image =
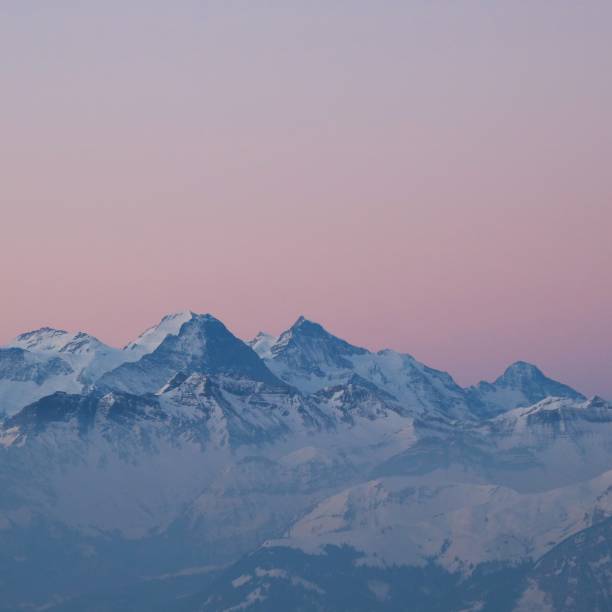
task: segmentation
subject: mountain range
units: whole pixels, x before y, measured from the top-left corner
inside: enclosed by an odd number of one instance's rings
[[[278,337],[262,333],[248,342],[238,338],[213,316],[185,312],[169,315],[122,349],[110,347],[87,333],[44,328],[22,334],[0,350],[0,589],[0,610],[104,611],[343,610],[608,610],[612,608],[612,404],[598,397],[586,397],[526,362],[513,363],[494,381],[463,389],[450,375],[423,364],[410,355],[388,350],[374,352],[355,346],[303,317]]]

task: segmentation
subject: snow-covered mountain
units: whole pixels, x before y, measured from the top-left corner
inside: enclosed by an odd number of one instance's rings
[[[562,592],[579,599],[574,609],[605,609],[611,598],[603,586],[611,571],[599,539],[610,533],[612,477],[612,405],[600,398],[588,398],[519,361],[494,382],[463,389],[448,375],[394,351],[373,352],[352,345],[302,317],[279,337],[262,334],[244,343],[213,316],[188,312],[169,315],[123,349],[113,349],[87,334],[45,328],[22,335],[0,352],[0,400],[7,415],[0,425],[0,609],[83,610],[404,610],[408,600],[419,610],[525,610],[536,602],[558,602]],[[570,593],[555,576],[565,562],[578,563],[588,558],[591,578],[577,577]]]
[[[93,382],[103,373],[119,365],[125,358],[122,351],[106,345],[96,338],[84,332],[71,333],[61,330],[46,327],[22,334],[15,339],[9,346],[23,349],[33,354],[61,358],[68,362],[77,376],[77,380],[85,384]]]
[[[599,547],[606,541],[612,509],[612,471],[593,480],[543,493],[521,494],[505,487],[424,480],[417,478],[386,478],[365,482],[327,498],[289,528],[283,538],[268,541],[254,554],[246,557],[229,569],[199,599],[201,610],[254,609],[280,611],[288,601],[297,610],[405,610],[407,600],[415,610],[480,610],[485,609],[522,610],[608,610],[610,563],[605,550],[588,569],[591,586],[599,587],[595,594],[585,588],[583,575],[580,597],[565,607],[537,606],[552,600],[561,582],[544,578],[540,565],[555,557],[557,573],[582,563],[585,555],[576,546],[591,530],[599,530]],[[600,606],[586,607],[584,599],[599,602]]]
[[[273,386],[286,387],[284,383],[275,377],[253,350],[246,344],[237,338],[216,318],[208,315],[194,315],[181,326],[177,333],[168,335],[153,351],[142,356],[138,361],[125,363],[100,378],[98,384],[103,387],[116,388],[135,393],[157,392],[175,376],[180,373],[198,372],[215,375],[225,375],[238,380],[248,380]]]
[[[365,349],[353,346],[327,332],[323,327],[300,316],[291,328],[281,334],[269,348],[270,357],[267,362],[280,376],[290,380],[296,387],[308,392],[317,390],[336,380],[340,381],[353,366],[351,359],[353,356],[368,354]],[[252,344],[257,349],[266,351],[266,344],[261,337]]]
[[[144,355],[155,350],[168,335],[177,334],[183,324],[192,318],[192,312],[181,312],[165,316],[159,324],[146,330],[139,338],[122,349],[111,347],[85,332],[68,332],[64,330],[46,327],[21,334],[4,348],[0,348],[0,413],[12,414],[28,404],[57,391],[78,393],[89,388],[104,374],[127,362],[137,361]],[[16,365],[18,361],[23,362],[21,366]]]
[[[0,348],[0,413],[12,414],[24,406],[58,390],[67,390],[78,392],[81,387],[76,380],[77,376],[69,362],[56,356],[35,353],[16,347]]]
[[[5,365],[0,367],[0,409],[10,415],[30,403],[57,391],[79,393],[90,385],[105,372],[116,367],[124,360],[122,351],[106,345],[94,337],[84,332],[70,333],[66,331],[47,327],[21,334],[5,348],[0,349],[0,362]],[[22,364],[15,369],[17,361]]]
[[[271,345],[269,337],[259,336],[250,343],[264,360],[269,368],[281,379],[305,393],[314,393],[322,389],[345,384],[356,375],[385,392],[408,411],[419,415],[433,410],[459,418],[469,418],[471,412],[465,391],[456,384],[449,374],[425,366],[409,355],[386,350],[375,353],[348,343],[327,332],[322,326],[306,319],[302,316]]]
[[[559,397],[575,399],[585,399],[583,395],[568,386],[546,377],[539,368],[531,364],[520,361],[509,366],[504,373],[492,383],[484,381],[469,389],[469,394],[473,404],[482,416],[493,416],[514,408],[530,406],[548,397]]]
[[[278,340],[278,338],[270,334],[263,332],[259,332],[256,337],[246,343],[263,359],[272,359],[271,347],[275,345]]]
[[[135,361],[144,355],[150,353],[156,349],[168,335],[178,335],[183,324],[192,319],[194,315],[190,310],[165,315],[158,324],[149,328],[144,332],[135,340],[129,343],[124,347],[124,351],[130,355],[129,361]]]
[[[593,522],[612,516],[612,470],[592,480],[544,492],[521,494],[512,489],[493,485],[462,484],[411,477],[400,477],[372,480],[348,489],[325,500],[292,526],[283,539],[267,542],[265,546],[294,546],[310,554],[323,553],[327,546],[349,546],[362,554],[361,563],[376,566],[402,565],[422,566],[434,558],[442,568],[469,574],[479,564],[498,561],[513,563],[527,559],[538,559],[565,537],[592,526]]]

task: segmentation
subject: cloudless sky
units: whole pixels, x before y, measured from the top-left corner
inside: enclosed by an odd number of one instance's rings
[[[270,0],[168,1],[2,0],[0,10],[0,343],[23,331],[44,325],[87,330],[109,343],[123,344],[168,312],[188,308],[217,315],[237,334],[247,338],[262,329],[278,333],[302,313],[356,344],[399,349],[454,375],[463,384],[498,375],[511,360],[524,359],[583,391],[612,397],[612,1],[474,1]]]

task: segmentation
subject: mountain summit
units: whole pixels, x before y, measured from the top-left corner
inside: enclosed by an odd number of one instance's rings
[[[477,412],[484,416],[492,416],[519,407],[530,406],[548,397],[568,398],[578,400],[586,399],[582,394],[568,386],[545,376],[537,366],[524,361],[517,361],[509,366],[493,383],[483,381],[468,391]]]
[[[210,314],[191,314],[190,318],[182,323],[177,333],[167,335],[153,351],[144,355],[137,361],[123,364],[100,379],[99,386],[140,393],[155,392],[159,390],[180,372],[186,373],[199,372],[211,375],[223,375],[240,379],[246,379],[274,386],[283,386],[282,382],[275,377],[252,349],[228,330],[223,323]]]
[[[354,346],[330,333],[319,324],[300,316],[294,324],[286,331],[282,333],[275,344],[271,346],[270,350],[272,357],[276,364],[282,364],[287,368],[308,375],[323,377],[326,370],[337,368],[351,368],[351,363],[348,358],[355,355],[362,355],[368,353],[365,349]]]
[[[180,330],[182,325],[193,318],[194,314],[192,311],[180,311],[182,312],[172,313],[164,316],[158,324],[149,328],[144,332],[135,340],[127,345],[124,350],[129,356],[129,360],[133,361],[156,349],[167,336],[172,335],[177,335]]]

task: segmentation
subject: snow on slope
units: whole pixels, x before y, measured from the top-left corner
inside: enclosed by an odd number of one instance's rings
[[[237,380],[246,379],[273,386],[286,387],[284,383],[274,376],[265,364],[249,346],[230,332],[223,323],[210,314],[194,315],[182,325],[176,335],[168,334],[156,349],[133,362],[125,363],[100,378],[98,385],[137,394],[157,392],[175,376],[180,373],[187,374],[198,372],[215,375],[224,374]]]
[[[75,334],[64,330],[47,327],[42,328],[21,334],[14,339],[8,346],[15,347],[37,353],[57,353],[74,338]]]
[[[524,362],[513,363],[494,383],[481,382],[478,386],[464,389],[457,385],[450,375],[424,365],[410,355],[386,349],[375,353],[352,345],[331,334],[320,325],[301,317],[291,327],[277,338],[261,333],[249,343],[279,378],[308,394],[317,392],[326,387],[345,384],[355,373],[394,396],[404,408],[418,415],[434,410],[461,420],[475,416],[487,418],[520,406],[529,406],[549,396],[585,399],[579,392],[547,377],[535,366]]]
[[[14,414],[27,405],[53,393],[60,391],[64,391],[72,393],[77,393],[81,391],[82,385],[78,383],[73,375],[60,375],[58,376],[53,376],[39,384],[32,381],[22,381],[0,380],[0,414],[10,415]]]
[[[485,417],[497,415],[513,408],[530,406],[547,397],[561,397],[573,399],[586,399],[583,395],[570,387],[545,376],[540,369],[533,365],[525,362],[519,361],[509,366],[502,375],[492,383],[482,382],[468,390],[469,396],[476,405],[478,414]]]
[[[423,475],[443,472],[455,481],[497,484],[513,488],[521,492],[530,492],[564,486],[594,477],[612,468],[612,405],[598,398],[583,401],[564,398],[548,398],[532,407],[515,409],[492,420],[470,423],[436,422],[429,418],[415,419],[416,443],[378,467],[375,476]]]
[[[530,407],[515,409],[501,415],[482,426],[480,430],[484,436],[494,442],[498,457],[508,456],[517,458],[516,469],[506,474],[509,483],[518,488],[549,488],[589,478],[612,467],[612,405],[597,397],[586,400],[549,397]]]
[[[0,362],[6,362],[10,353],[21,355],[20,376],[0,366],[0,407],[8,414],[12,414],[28,404],[57,391],[78,393],[91,384],[103,373],[116,367],[125,360],[122,351],[104,344],[96,338],[84,332],[73,333],[48,327],[44,327],[18,336],[6,349],[0,349]],[[27,375],[33,372],[32,363],[37,363],[36,375]]]
[[[478,564],[489,561],[519,562],[528,559],[537,559],[566,537],[612,515],[612,470],[593,480],[541,493],[522,494],[501,486],[461,484],[420,478],[402,477],[377,479],[352,487],[325,500],[288,530],[285,538],[266,542],[267,547],[284,546],[298,548],[310,554],[321,554],[328,545],[349,546],[362,553],[361,563],[378,566],[403,565],[422,566],[432,559],[448,570],[468,573]]]
[[[135,340],[124,347],[125,354],[127,355],[126,360],[131,361],[135,361],[144,355],[153,352],[163,341],[168,335],[178,335],[182,325],[193,318],[194,313],[189,310],[165,315],[158,324],[149,328],[144,332]]]
[[[327,387],[345,384],[356,374],[393,396],[408,411],[418,415],[433,410],[458,418],[470,418],[470,409],[464,392],[448,374],[425,366],[409,355],[386,350],[373,353],[365,349],[351,345],[327,332],[322,326],[300,317],[293,326],[279,337],[278,341],[270,346],[268,337],[265,341],[254,339],[251,344],[278,377],[307,394],[316,392]]]
[[[259,332],[255,338],[254,338],[246,343],[264,360],[272,358],[272,347],[278,343],[278,337],[263,332]]]
[[[112,348],[86,332],[69,332],[64,330],[45,327],[19,335],[5,349],[20,350],[26,357],[22,358],[21,374],[7,373],[8,366],[3,367],[9,360],[9,353],[0,347],[0,413],[13,414],[26,405],[55,392],[79,393],[95,383],[101,376],[126,362],[135,361],[157,348],[167,336],[177,334],[183,324],[192,318],[192,312],[181,312],[165,316],[159,324],[148,329],[139,338],[122,349]],[[28,376],[27,372],[32,370],[36,361],[38,373],[34,378]],[[12,370],[18,366],[13,363]],[[56,368],[50,368],[54,363]],[[15,362],[14,356],[10,359]]]
[[[261,542],[262,535],[278,535],[298,513],[338,488],[363,477],[378,462],[414,443],[413,420],[392,410],[373,419],[357,411],[349,422],[340,417],[346,410],[328,411],[286,387],[270,387],[260,382],[195,372],[177,376],[154,396],[136,396],[120,392],[49,396],[28,407],[0,427],[0,444],[8,454],[1,456],[36,476],[32,484],[28,479],[15,485],[29,501],[26,507],[69,527],[92,533],[115,531],[129,538],[143,538],[153,529],[165,529],[189,507],[184,519],[205,538],[226,538],[226,544],[242,551]]]
[[[0,413],[13,414],[25,405],[58,390],[70,390],[75,392],[80,390],[81,386],[76,380],[76,374],[71,366],[66,360],[50,355],[33,353],[16,347],[10,348],[0,348]]]
[[[611,514],[612,408],[600,399],[583,400],[524,364],[509,368],[496,393],[504,393],[503,414],[482,420],[473,414],[470,395],[446,374],[427,367],[408,355],[387,351],[374,353],[346,343],[303,318],[278,339],[261,334],[251,345],[266,362],[210,315],[170,314],[118,354],[126,362],[103,375],[108,386],[100,384],[79,394],[48,396],[0,425],[0,539],[47,521],[93,539],[139,539],[144,551],[154,537],[172,549],[193,540],[198,563],[234,560],[269,540],[268,547],[285,546],[320,555],[327,544],[348,545],[363,553],[362,563],[383,568],[395,563],[423,566],[433,559],[445,569],[467,573],[485,561],[518,562],[539,557],[561,540]],[[65,375],[81,386],[84,372],[104,371],[104,345],[88,335],[46,329],[21,338],[21,346],[7,350],[0,378],[23,384],[46,385],[47,368],[67,368]],[[566,397],[541,399],[533,406],[512,409],[516,403],[554,390]],[[280,383],[273,373],[302,390]],[[105,355],[111,362],[116,348]]]

